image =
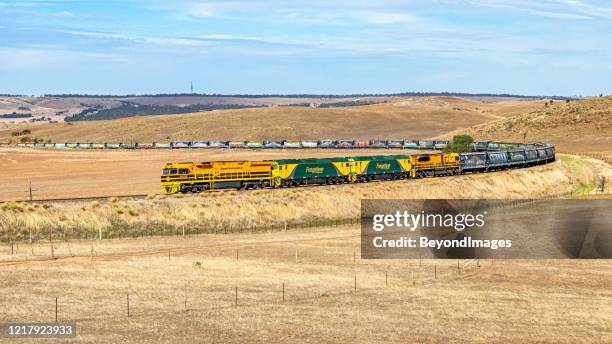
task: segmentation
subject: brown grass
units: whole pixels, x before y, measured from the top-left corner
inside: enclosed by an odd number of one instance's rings
[[[459,274],[454,260],[392,260],[376,261],[359,259],[359,228],[349,227],[284,233],[215,235],[71,243],[56,243],[56,253],[82,255],[83,259],[19,265],[0,269],[0,322],[23,321],[54,321],[54,297],[58,297],[58,321],[77,321],[80,340],[84,342],[140,343],[145,342],[272,342],[279,343],[334,342],[368,343],[375,342],[548,342],[569,343],[612,340],[611,297],[612,270],[609,261],[499,261],[461,261]],[[121,252],[142,252],[158,248],[160,253],[98,260],[101,256]],[[131,317],[126,315],[126,297],[130,293]],[[29,254],[30,246],[21,246],[19,254]],[[236,286],[238,290],[238,306],[234,306]],[[166,248],[175,248],[168,260]],[[285,286],[285,302],[281,299],[283,282]],[[36,252],[49,247],[35,245]],[[94,259],[87,258],[93,246]],[[435,280],[434,265],[439,276]],[[357,276],[357,291],[353,286]]]
[[[603,177],[612,180],[612,167],[598,160],[571,156],[562,156],[560,161],[547,165],[524,169],[483,174],[416,180],[388,181],[349,185],[321,186],[273,190],[207,192],[196,195],[178,195],[151,197],[135,200],[110,198],[107,202],[79,202],[55,203],[46,209],[37,203],[33,204],[5,203],[0,212],[0,220],[4,227],[3,241],[27,241],[32,230],[34,240],[48,238],[50,234],[59,239],[84,238],[106,237],[130,237],[174,234],[183,227],[187,227],[187,233],[204,233],[222,230],[230,232],[254,228],[261,230],[270,227],[282,228],[286,222],[291,226],[307,226],[318,220],[318,224],[358,218],[361,199],[462,198],[488,198],[492,199],[533,198],[570,192],[574,190],[582,194],[594,192],[598,181]],[[606,192],[610,191],[611,183],[607,184]]]
[[[178,115],[134,117],[116,120],[36,125],[31,126],[31,136],[56,142],[166,142],[170,140],[225,139],[258,140],[273,139],[327,139],[427,138],[460,128],[465,128],[489,121],[502,118],[528,109],[532,110],[543,107],[542,102],[523,101],[484,102],[447,97],[416,97],[391,102],[366,106],[335,108],[274,107],[234,110],[224,110]],[[0,129],[0,141],[6,142],[11,139],[11,129]]]
[[[21,244],[0,246],[0,322],[25,321],[53,321],[55,296],[59,298],[59,321],[76,320],[81,341],[121,343],[165,342],[272,342],[277,343],[330,342],[370,343],[375,342],[544,342],[567,343],[612,341],[612,302],[610,261],[543,260],[483,261],[461,261],[461,274],[456,270],[456,260],[359,260],[359,227],[345,226],[256,233],[209,234],[128,239],[65,241],[27,243],[27,233],[22,233]],[[96,202],[6,204],[0,224],[12,223],[19,232],[26,228],[56,229],[55,235],[72,228],[105,229],[110,218],[120,218],[128,224],[164,218],[171,226],[195,222],[245,226],[263,221],[303,221],[313,218],[354,217],[360,198],[523,198],[570,192],[592,194],[598,177],[612,177],[611,167],[595,159],[562,155],[558,163],[522,170],[448,178],[338,186],[193,195],[178,198],[151,196],[141,200],[112,199]],[[34,191],[44,195],[83,194],[116,193],[141,189],[145,194],[156,192],[160,164],[167,161],[222,158],[228,154],[220,151],[154,152],[69,152],[1,149],[0,168],[9,177],[0,182],[4,195],[22,198],[28,177],[33,179]],[[233,157],[272,157],[286,152],[239,153]],[[130,293],[132,317],[127,319],[125,305]],[[31,260],[49,258],[52,249],[58,260],[37,262]],[[236,285],[239,291],[238,306],[233,306]],[[286,300],[282,302],[282,282],[286,288]],[[461,107],[460,99],[451,106]],[[433,276],[434,265],[439,279]],[[17,265],[6,262],[21,260]]]
[[[168,162],[188,161],[277,159],[291,157],[327,157],[351,154],[391,154],[403,151],[398,150],[322,150],[318,151],[310,150],[261,150],[257,151],[245,150],[234,150],[204,149],[184,150],[112,151],[108,150],[102,151],[0,148],[0,168],[3,172],[3,176],[0,180],[0,200],[20,200],[29,198],[29,181],[32,181],[33,195],[34,199],[101,196],[114,196],[140,194],[156,194],[160,192],[159,178],[163,165]]]
[[[559,150],[572,152],[597,151],[612,152],[612,97],[600,97],[567,103],[558,101],[551,106],[535,111],[530,111],[521,115],[513,117],[479,125],[466,131],[479,139],[491,139],[518,142],[526,141],[531,142],[538,141],[557,144]],[[450,137],[451,133],[443,136]]]

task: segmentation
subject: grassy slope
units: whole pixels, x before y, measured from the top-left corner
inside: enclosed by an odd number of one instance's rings
[[[303,139],[348,138],[365,139],[388,138],[427,138],[460,128],[465,128],[543,106],[541,101],[520,101],[482,102],[449,97],[422,97],[366,106],[325,109],[294,107],[275,107],[258,109],[226,110],[180,115],[152,116],[130,118],[108,121],[100,121],[35,125],[21,125],[20,129],[31,127],[33,137],[60,142],[134,142],[205,139],[238,139],[253,140],[276,139]],[[12,127],[0,131],[0,141],[7,142],[11,137]]]
[[[27,264],[0,269],[0,322],[28,321],[49,322],[54,318],[54,298],[58,297],[60,321],[76,320],[81,342],[143,343],[147,342],[200,343],[238,343],[251,342],[284,343],[461,342],[494,342],[521,343],[533,341],[554,343],[609,342],[612,338],[610,314],[612,307],[609,285],[612,281],[610,261],[548,260],[480,261],[480,269],[474,262],[462,261],[461,275],[456,272],[456,260],[378,260],[359,260],[359,227],[343,227],[302,232],[155,238],[70,243],[56,242],[56,253],[64,255],[75,254],[84,258],[40,264]],[[89,261],[91,246],[95,255],[160,249],[159,254]],[[49,245],[34,245],[34,254],[48,253]],[[126,293],[130,293],[131,317],[126,316]],[[234,307],[235,287],[238,287],[238,306]],[[30,245],[21,245],[19,251],[30,252]],[[167,253],[168,247],[176,248],[169,260]],[[281,299],[283,282],[285,286],[285,302]],[[354,275],[359,283],[354,291]],[[8,253],[1,253],[0,258],[10,257]],[[355,249],[358,257],[353,264]],[[295,260],[296,249],[300,260]]]
[[[65,230],[68,237],[74,237],[86,232],[95,236],[100,228],[108,236],[115,236],[122,229],[123,236],[145,233],[149,230],[160,231],[171,230],[184,226],[206,232],[221,228],[229,230],[256,227],[261,228],[272,225],[281,226],[285,221],[294,224],[305,224],[315,220],[333,220],[359,217],[360,199],[411,198],[527,198],[558,194],[576,190],[592,190],[592,185],[603,176],[612,179],[612,167],[598,160],[579,157],[564,157],[564,159],[552,164],[525,169],[484,174],[417,180],[273,190],[210,192],[192,196],[160,196],[145,200],[93,203],[70,203],[56,204],[47,210],[35,205],[21,205],[5,204],[0,212],[0,220],[15,237],[26,238],[31,227],[35,237],[45,237],[50,225],[56,226],[56,231]],[[607,186],[608,193],[611,186]]]
[[[612,151],[612,97],[602,97],[570,102],[571,103],[557,102],[550,107],[525,113],[521,115],[488,123],[480,124],[466,131],[479,139],[490,139],[512,141],[538,141],[549,142],[557,144],[561,150],[570,151]],[[443,136],[450,137],[453,133]]]

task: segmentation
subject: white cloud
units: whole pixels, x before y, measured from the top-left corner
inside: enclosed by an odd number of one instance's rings
[[[568,13],[563,13],[546,11],[536,10],[526,10],[528,14],[539,16],[558,19],[567,19],[588,20],[593,19],[593,17],[585,15]]]
[[[217,8],[212,4],[204,3],[200,3],[198,4],[194,4],[191,8],[189,14],[194,17],[203,18],[214,17],[218,15],[217,10]]]
[[[582,20],[600,18],[612,18],[612,8],[603,6],[595,5],[583,1],[571,0],[543,0],[539,1],[521,0],[467,0],[466,2],[470,4],[485,7],[498,8],[525,12],[531,15],[558,19],[577,20]]]
[[[185,38],[179,37],[141,36],[143,37],[111,33],[98,32],[84,31],[60,31],[60,32],[78,36],[83,36],[95,38],[131,41],[135,43],[144,43],[160,45],[196,46],[212,45],[213,43],[200,39]]]
[[[167,45],[188,46],[209,46],[214,44],[207,41],[195,39],[184,38],[162,37],[144,37],[139,39],[134,39],[137,41],[141,41],[145,43],[148,43],[162,45]]]
[[[62,12],[57,12],[53,14],[57,17],[62,17],[66,18],[71,17],[75,17],[75,16],[72,12],[66,11],[60,11]]]
[[[335,25],[365,24],[381,25],[411,22],[417,19],[415,15],[404,10],[393,11],[382,2],[362,3],[333,0],[321,2],[296,2],[283,3],[271,0],[265,1],[229,1],[221,2],[215,1],[180,4],[172,9],[177,12],[177,19],[209,19],[213,18],[236,19],[258,19],[273,20],[277,19],[314,24]]]
[[[69,50],[65,50],[55,47],[33,48],[22,48],[0,47],[0,70],[19,70],[30,71],[34,69],[51,67],[60,64],[77,64],[85,60],[98,60],[104,63],[115,63],[124,61],[124,58],[118,55],[107,53],[88,52]]]
[[[370,12],[362,11],[364,12],[356,12],[352,15],[355,19],[363,21],[370,24],[390,24],[412,22],[418,18],[416,16],[410,13],[404,12],[378,12],[374,11]]]

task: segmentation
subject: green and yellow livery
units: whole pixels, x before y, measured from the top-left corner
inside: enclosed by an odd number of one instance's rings
[[[169,163],[164,166],[161,178],[162,191],[166,193],[189,192],[198,192],[206,190],[234,188],[239,189],[254,189],[262,187],[278,188],[314,184],[336,184],[398,179],[417,178],[460,173],[461,169],[458,153],[436,153],[434,154],[406,155],[387,155],[321,158],[269,160],[263,161],[228,161]]]

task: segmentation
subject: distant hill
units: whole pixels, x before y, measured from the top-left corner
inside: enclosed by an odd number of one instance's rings
[[[535,111],[530,111],[521,115],[492,122],[478,125],[465,131],[480,139],[491,139],[513,141],[540,141],[556,143],[561,149],[571,151],[581,151],[604,150],[612,151],[612,96],[590,98],[578,101],[554,101],[546,106]],[[452,133],[442,136],[450,137]]]
[[[19,127],[32,129],[29,138],[57,142],[162,142],[171,140],[226,139],[259,140],[290,139],[329,139],[428,138],[454,130],[504,118],[543,107],[543,101],[516,100],[502,101],[477,101],[452,97],[413,97],[396,99],[372,105],[322,108],[283,106],[209,111],[186,114],[143,116],[101,121],[82,121],[65,123],[29,125]],[[0,130],[0,141],[8,142],[14,129]]]
[[[145,96],[84,95],[47,95],[39,97],[0,95],[0,113],[7,114],[14,113],[31,113],[33,118],[17,118],[5,119],[4,122],[14,121],[19,122],[33,121],[44,117],[49,121],[60,121],[102,120],[136,116],[141,116],[165,114],[177,114],[220,109],[233,109],[268,106],[337,107],[373,104],[394,99],[394,97],[382,96],[367,96],[363,97],[339,96],[317,97],[257,95],[233,96],[188,94],[169,95],[160,94]]]

